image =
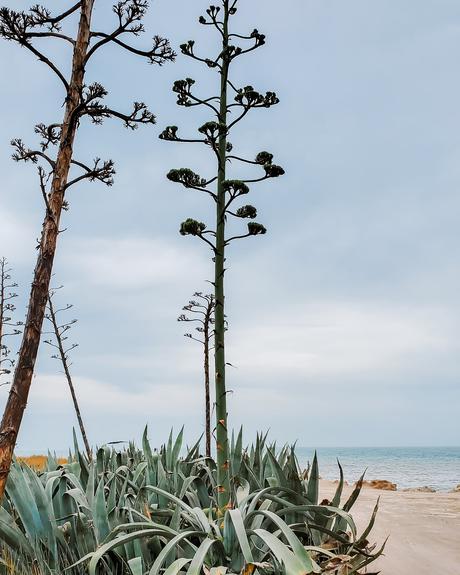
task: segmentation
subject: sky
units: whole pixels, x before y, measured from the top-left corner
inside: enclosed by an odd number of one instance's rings
[[[226,295],[228,322],[227,347],[230,426],[243,425],[247,442],[260,430],[270,429],[272,439],[307,446],[459,445],[460,365],[460,272],[458,247],[460,240],[460,75],[460,5],[457,0],[284,0],[240,0],[234,30],[245,33],[257,28],[267,36],[267,46],[243,58],[234,66],[233,83],[278,92],[280,105],[251,113],[231,138],[237,153],[252,158],[261,150],[269,150],[286,170],[285,177],[253,186],[248,202],[258,206],[258,220],[268,228],[267,236],[246,239],[229,248]],[[183,56],[161,68],[112,46],[96,55],[87,73],[88,82],[99,81],[109,90],[108,105],[127,111],[134,100],[145,101],[157,117],[157,124],[130,132],[113,120],[99,126],[81,123],[74,157],[89,163],[94,157],[115,160],[117,172],[114,187],[86,183],[69,190],[70,211],[64,214],[53,278],[54,285],[62,285],[55,302],[74,306],[66,317],[78,319],[69,339],[80,344],[72,354],[72,372],[92,443],[139,439],[147,423],[153,444],[164,442],[170,429],[184,426],[190,443],[204,431],[202,352],[198,344],[183,337],[184,326],[175,320],[195,291],[209,291],[212,272],[209,249],[201,242],[178,234],[180,222],[190,216],[212,224],[213,206],[207,198],[169,182],[164,175],[172,168],[189,167],[208,177],[216,170],[210,153],[191,145],[163,142],[157,138],[166,125],[179,125],[182,135],[191,135],[210,117],[202,111],[179,108],[170,87],[175,80],[191,76],[200,95],[217,94],[218,75]],[[19,285],[16,319],[24,319],[44,209],[33,166],[12,163],[9,140],[20,136],[31,147],[37,146],[34,124],[60,122],[64,94],[56,78],[28,52],[4,41],[0,42],[0,255],[8,257]],[[18,452],[61,451],[69,447],[75,420],[67,384],[48,346],[42,344],[18,446]],[[144,48],[155,33],[168,37],[176,50],[183,41],[196,39],[196,52],[208,56],[217,50],[218,36],[196,22],[209,4],[200,0],[155,0],[145,21],[146,34],[134,42]],[[115,24],[109,1],[96,1],[95,29],[110,31]],[[68,46],[54,41],[41,45],[65,71],[69,66]],[[23,0],[3,0],[3,4],[16,9],[29,7]],[[231,177],[247,177],[248,171],[232,165]],[[63,5],[62,0],[47,2],[52,9]],[[1,387],[0,408],[9,390]]]

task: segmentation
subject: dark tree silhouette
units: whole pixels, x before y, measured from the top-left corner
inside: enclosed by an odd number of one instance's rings
[[[237,87],[230,77],[231,65],[242,56],[255,50],[265,44],[265,36],[255,29],[247,35],[230,32],[230,22],[237,10],[238,0],[221,0],[218,6],[212,4],[198,22],[216,30],[221,44],[216,54],[209,57],[200,57],[195,50],[195,42],[191,40],[181,45],[182,54],[216,71],[220,77],[220,89],[218,95],[200,96],[195,93],[195,81],[191,78],[175,81],[173,90],[177,95],[177,104],[188,108],[199,106],[209,111],[214,118],[198,128],[199,136],[192,138],[180,138],[177,126],[168,126],[159,137],[164,140],[187,143],[201,143],[209,148],[216,162],[216,174],[208,178],[201,177],[189,168],[173,169],[168,174],[168,178],[188,189],[207,194],[214,201],[216,209],[215,229],[207,229],[205,223],[189,218],[181,224],[180,233],[197,237],[211,248],[214,265],[215,311],[215,379],[216,401],[217,470],[217,496],[220,515],[230,506],[229,453],[226,396],[227,392],[225,376],[225,322],[224,277],[227,246],[236,239],[266,234],[266,227],[253,221],[248,223],[246,232],[229,237],[226,232],[227,219],[232,218],[253,219],[257,217],[257,209],[251,205],[243,205],[235,210],[234,204],[249,193],[249,183],[254,183],[284,175],[284,170],[273,162],[273,154],[262,151],[252,160],[233,154],[229,136],[248,113],[256,109],[267,108],[277,104],[279,100],[274,92],[260,93],[251,86]],[[257,166],[263,171],[261,176],[229,179],[227,175],[228,165],[232,160],[234,164],[242,163],[245,167]]]
[[[103,103],[107,93],[100,83],[86,84],[87,66],[102,47],[110,44],[115,45],[145,59],[151,63],[161,64],[173,60],[175,55],[166,39],[155,36],[151,48],[143,50],[131,45],[126,38],[136,37],[145,30],[142,23],[148,7],[147,0],[118,0],[108,12],[114,14],[114,27],[106,32],[92,28],[92,18],[96,0],[80,0],[55,16],[45,7],[36,4],[27,12],[20,12],[5,8],[0,8],[0,37],[14,42],[29,51],[49,68],[57,77],[64,90],[64,111],[62,121],[48,125],[40,124],[34,129],[41,138],[39,149],[30,149],[19,139],[13,140],[14,160],[37,164],[41,190],[45,204],[45,214],[23,336],[10,393],[0,428],[0,500],[3,495],[11,463],[14,448],[28,397],[38,350],[58,237],[62,210],[66,208],[66,194],[70,187],[84,180],[97,180],[109,186],[113,183],[114,168],[112,160],[102,161],[98,158],[91,164],[75,160],[73,156],[74,143],[80,123],[86,118],[98,125],[108,118],[120,119],[126,127],[133,129],[140,124],[154,124],[155,118],[143,102],[135,102],[131,111],[126,113],[114,109]],[[68,46],[71,51],[71,70],[68,76],[39,46],[42,39],[59,41],[61,47]],[[68,22],[71,27],[74,16],[78,16],[78,26],[73,36],[63,32],[63,24]],[[53,156],[49,151],[54,145],[57,149]]]
[[[204,294],[201,292],[195,292],[194,297],[199,299],[189,301],[188,305],[183,307],[183,311],[188,312],[188,315],[182,314],[178,317],[178,321],[183,322],[190,322],[199,324],[195,328],[196,333],[189,333],[183,334],[187,337],[202,344],[204,353],[204,372],[205,394],[205,427],[206,449],[206,456],[211,458],[211,411],[210,388],[210,363],[209,365],[210,352],[213,348],[211,340],[214,334],[214,321],[215,300],[213,294]]]
[[[53,301],[56,290],[51,290],[49,294],[47,306],[46,319],[48,319],[52,326],[52,334],[55,338],[43,341],[57,351],[52,356],[53,359],[57,359],[61,362],[70,391],[78,422],[88,458],[90,461],[92,458],[92,451],[88,439],[74,385],[70,369],[71,366],[69,354],[79,345],[76,343],[68,344],[68,333],[71,328],[77,321],[76,318],[61,324],[59,320],[59,315],[73,308],[73,304],[68,304],[61,308],[55,308]]]
[[[8,377],[14,367],[15,361],[11,356],[11,351],[6,342],[7,337],[20,335],[21,331],[18,327],[22,326],[22,322],[16,321],[12,318],[16,308],[13,302],[17,295],[14,291],[18,284],[12,281],[11,273],[11,269],[6,258],[2,257],[0,260],[0,386],[9,385]]]

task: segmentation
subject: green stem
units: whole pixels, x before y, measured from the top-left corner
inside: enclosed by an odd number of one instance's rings
[[[225,311],[224,288],[225,260],[225,192],[223,184],[226,177],[226,152],[227,140],[226,134],[223,129],[219,138],[218,149],[219,162],[217,188],[216,231],[215,275],[215,378],[217,457],[217,499],[220,517],[224,514],[230,503],[229,455],[227,417],[225,369]],[[224,18],[223,33],[220,108],[219,123],[226,128],[227,122],[227,89],[229,65],[230,63],[227,52],[229,39],[228,34],[229,7],[228,0],[224,0]]]

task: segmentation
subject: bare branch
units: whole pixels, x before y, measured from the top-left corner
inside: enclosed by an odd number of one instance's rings
[[[100,83],[94,83],[86,88],[82,97],[82,101],[78,111],[79,116],[89,115],[93,123],[100,125],[107,118],[116,118],[121,119],[126,127],[133,130],[137,128],[138,124],[156,124],[156,119],[153,113],[151,113],[145,103],[141,102],[134,102],[132,114],[125,114],[112,109],[104,105],[101,100],[108,94],[105,89]]]
[[[81,181],[87,179],[91,182],[97,180],[108,186],[112,186],[114,182],[113,176],[115,175],[114,162],[111,160],[104,161],[100,166],[101,159],[97,157],[94,161],[93,167],[91,168],[80,162],[72,159],[72,164],[77,166],[84,170],[83,174],[77,177],[66,184],[65,189],[67,189]]]
[[[119,39],[118,37],[123,31],[118,32],[120,33],[115,32],[111,34],[107,34],[102,32],[93,32],[91,37],[102,38],[102,40],[94,45],[90,50],[86,58],[86,62],[101,47],[107,43],[112,42],[130,52],[147,59],[150,64],[158,64],[160,66],[169,61],[174,61],[176,56],[175,52],[172,49],[168,40],[159,36],[153,36],[153,47],[149,50],[141,50],[127,44]]]
[[[42,158],[48,162],[53,170],[55,166],[55,161],[54,161],[42,151],[34,150],[25,147],[24,142],[20,139],[12,139],[11,144],[15,150],[12,156],[13,160],[18,162],[21,161],[27,162],[30,161],[35,164],[38,162],[39,158]]]

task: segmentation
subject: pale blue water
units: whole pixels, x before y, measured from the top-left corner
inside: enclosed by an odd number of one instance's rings
[[[409,447],[385,448],[317,448],[320,472],[322,478],[333,480],[339,478],[339,473],[336,460],[339,459],[344,471],[345,479],[349,482],[355,482],[367,467],[366,479],[385,479],[396,483],[399,489],[428,486],[440,491],[449,491],[460,483],[460,447]],[[304,467],[313,456],[314,448],[297,448],[299,463]]]

